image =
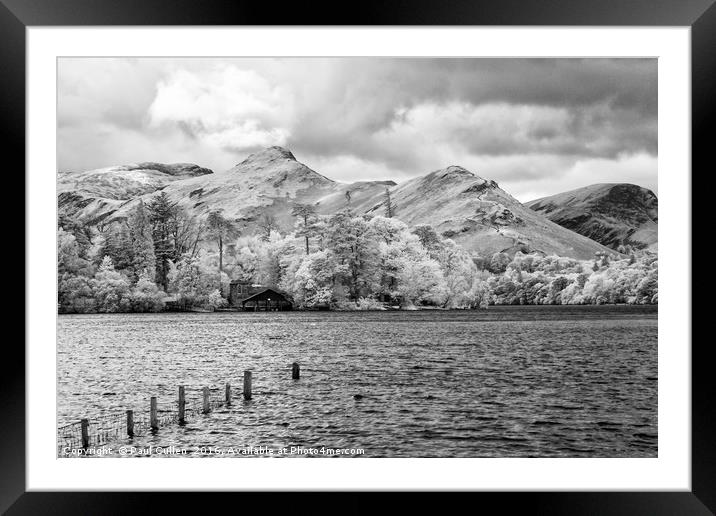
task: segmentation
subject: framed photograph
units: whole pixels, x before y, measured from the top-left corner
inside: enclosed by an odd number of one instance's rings
[[[716,8],[712,2],[456,2],[453,6],[364,4],[350,20],[312,6],[271,9],[245,4],[148,1],[134,9],[117,2],[0,0],[3,132],[16,171],[23,170],[26,196],[26,342],[7,370],[2,509],[9,514],[75,512],[78,503],[95,513],[124,513],[136,504],[139,491],[471,491],[512,507],[515,500],[549,513],[709,514],[714,511],[713,403],[708,396],[706,344],[691,340],[691,171],[704,167],[714,113]]]

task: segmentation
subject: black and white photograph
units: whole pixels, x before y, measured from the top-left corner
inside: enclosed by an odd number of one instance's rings
[[[57,458],[658,458],[658,62],[657,58],[245,57],[58,57],[56,131],[57,296]]]

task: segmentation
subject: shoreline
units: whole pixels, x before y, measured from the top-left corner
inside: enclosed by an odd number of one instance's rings
[[[197,309],[193,310],[164,310],[153,312],[149,311],[143,312],[58,312],[57,315],[76,315],[145,314],[202,314],[235,313],[257,314],[262,313],[288,313],[292,312],[305,313],[373,313],[396,312],[408,313],[413,312],[468,312],[483,313],[496,310],[515,309],[547,309],[564,310],[585,309],[632,308],[651,309],[658,312],[658,303],[652,304],[636,304],[619,303],[615,304],[567,304],[563,305],[553,304],[507,304],[493,305],[483,308],[451,308],[429,307],[370,309],[332,309],[328,310],[314,309],[298,309],[279,311],[259,311],[225,308],[214,310]]]

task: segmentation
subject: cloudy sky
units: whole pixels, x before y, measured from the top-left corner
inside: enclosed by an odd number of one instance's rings
[[[222,173],[252,152],[274,144],[289,148],[300,162],[337,181],[392,179],[398,182],[451,165],[462,166],[495,182],[522,202],[598,182],[631,182],[657,191],[657,63],[655,59],[459,59],[317,58],[255,59],[64,58],[58,62],[58,169],[65,170],[89,169],[141,161],[192,162]]]

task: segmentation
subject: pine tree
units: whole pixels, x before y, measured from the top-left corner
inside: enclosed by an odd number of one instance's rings
[[[156,279],[158,284],[161,285],[163,290],[167,292],[168,284],[169,261],[177,259],[176,252],[175,243],[173,239],[174,231],[174,224],[177,207],[176,203],[171,202],[165,192],[161,192],[159,196],[154,197],[147,207],[152,228],[152,234],[154,242],[154,252],[156,263]]]
[[[104,237],[104,242],[100,251],[97,257],[110,257],[114,265],[117,270],[123,270],[132,269],[133,265],[131,240],[126,225],[116,222],[111,224],[105,232]]]
[[[398,206],[393,202],[391,198],[390,189],[386,186],[384,194],[384,203],[386,218],[391,218],[395,216],[395,212]]]
[[[104,256],[102,260],[98,269],[99,272],[114,272],[116,268],[115,267],[112,258],[109,256]]]
[[[147,274],[151,281],[154,281],[156,265],[156,260],[154,250],[154,244],[152,236],[152,230],[148,214],[143,202],[141,200],[136,209],[132,212],[127,221],[132,251],[132,260],[133,276],[135,280],[143,274]]]

